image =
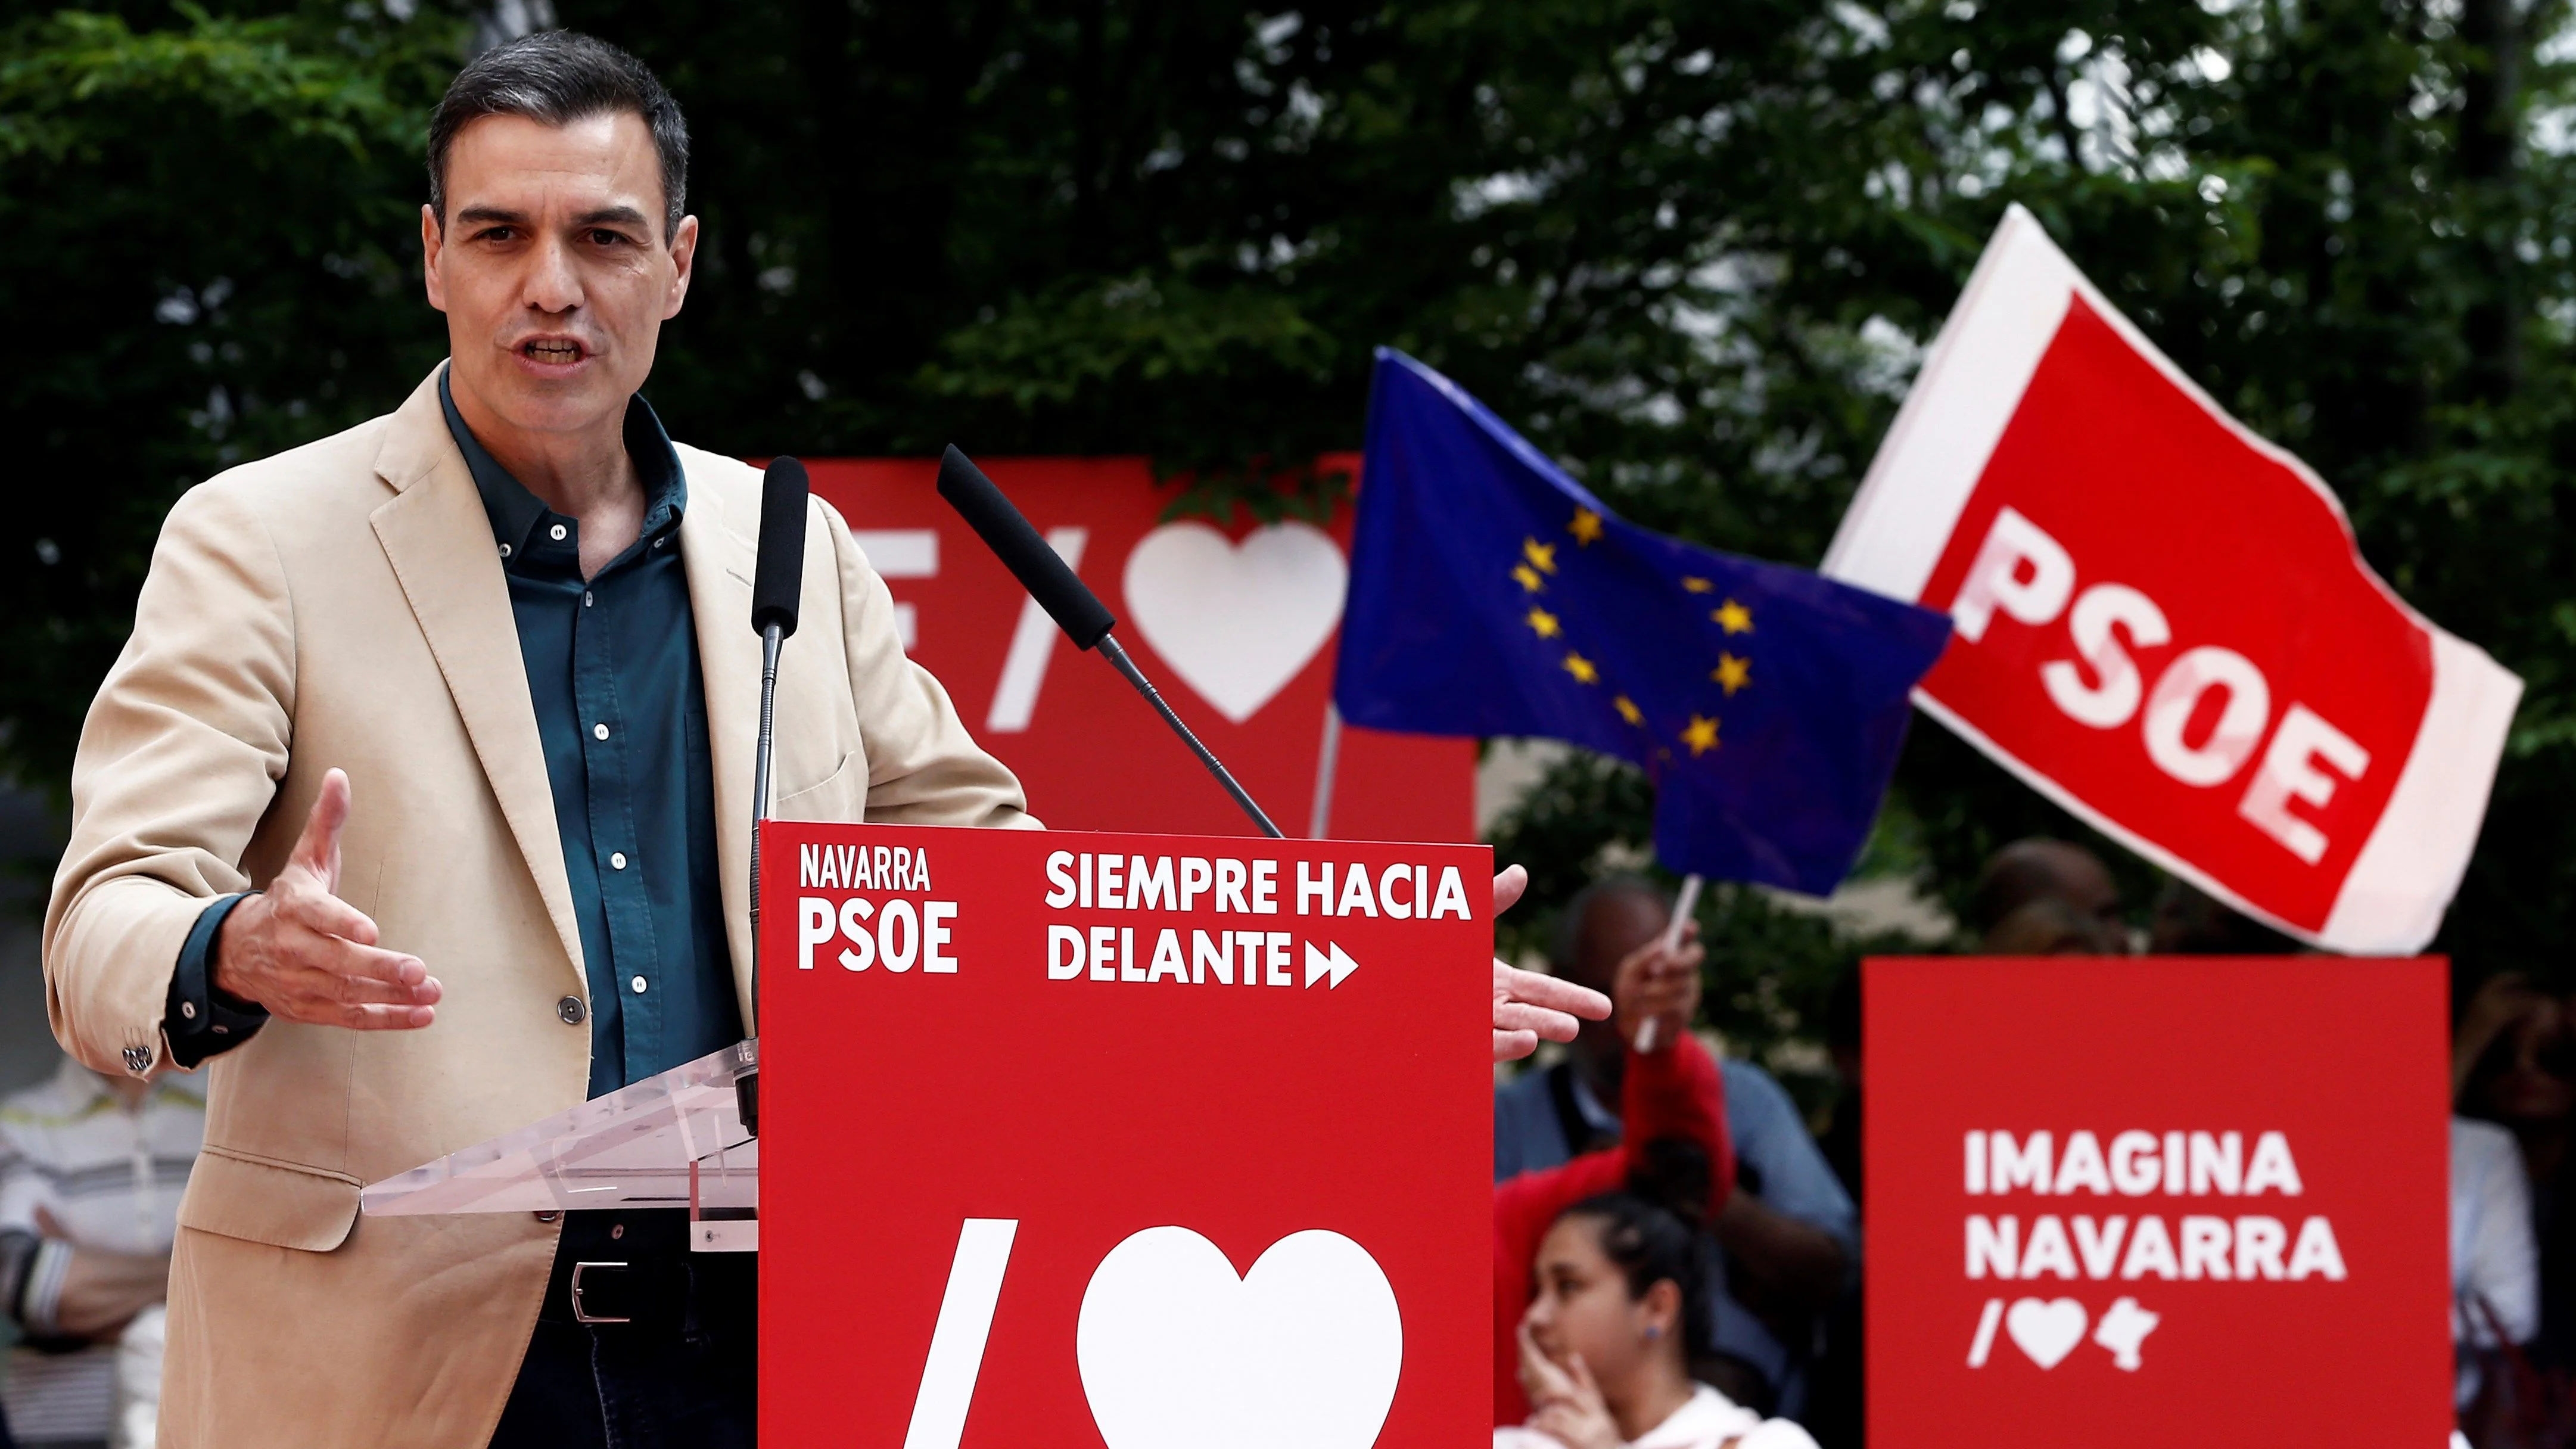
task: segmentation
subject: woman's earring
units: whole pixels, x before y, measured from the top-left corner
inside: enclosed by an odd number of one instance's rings
[[[1662,1336],[1663,1331],[1660,1325],[1650,1325],[1646,1331],[1646,1337],[1651,1340],[1658,1339]]]

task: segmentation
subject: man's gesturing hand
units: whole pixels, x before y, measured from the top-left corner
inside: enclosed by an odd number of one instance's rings
[[[338,898],[341,832],[351,809],[347,775],[335,768],[327,772],[309,818],[289,860],[263,892],[244,898],[223,921],[213,952],[212,985],[231,996],[255,1003],[283,1020],[362,1029],[412,1029],[430,1026],[442,989],[418,958],[377,948],[378,930],[373,921]]]
[[[1497,959],[1493,962],[1493,1060],[1500,1063],[1533,1054],[1541,1037],[1561,1042],[1573,1040],[1579,1028],[1578,1017],[1595,1020],[1607,1019],[1612,1008],[1609,998],[1593,990],[1547,975],[1520,970]],[[1528,873],[1516,864],[1497,874],[1492,888],[1496,916],[1518,901],[1526,887]]]

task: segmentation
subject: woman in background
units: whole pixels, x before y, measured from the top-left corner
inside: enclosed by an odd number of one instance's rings
[[[1688,1363],[1708,1351],[1707,1238],[1700,1225],[1710,1194],[1709,1162],[1697,1143],[1668,1138],[1649,1145],[1643,1166],[1625,1189],[1590,1198],[1565,1210],[1542,1239],[1534,1266],[1536,1293],[1519,1325],[1520,1379],[1532,1407],[1526,1425],[1495,1430],[1494,1449],[1816,1449],[1807,1431],[1786,1420],[1764,1420],[1689,1375]]]

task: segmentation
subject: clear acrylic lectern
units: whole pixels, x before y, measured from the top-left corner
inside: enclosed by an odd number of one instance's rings
[[[744,1120],[742,1081],[758,1078],[759,1047],[756,1037],[588,1102],[550,1118],[363,1188],[362,1212],[377,1216],[582,1210],[622,1207],[688,1208],[692,1216],[691,1246],[699,1251],[749,1251],[757,1249],[758,1140]]]

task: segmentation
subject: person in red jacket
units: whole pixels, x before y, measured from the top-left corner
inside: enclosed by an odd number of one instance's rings
[[[1494,1403],[1496,1426],[1519,1424],[1530,1409],[1519,1379],[1518,1327],[1532,1297],[1533,1264],[1540,1241],[1567,1207],[1617,1189],[1647,1170],[1654,1142],[1682,1138],[1698,1145],[1710,1166],[1710,1218],[1722,1206],[1735,1174],[1725,1123],[1723,1090],[1717,1063],[1687,1029],[1698,1008],[1703,951],[1693,924],[1675,950],[1653,941],[1622,960],[1613,979],[1613,1024],[1629,1045],[1621,1114],[1626,1127],[1622,1145],[1578,1157],[1558,1168],[1522,1174],[1495,1186]],[[1649,1021],[1656,1023],[1654,1052],[1636,1051],[1638,1036]]]

